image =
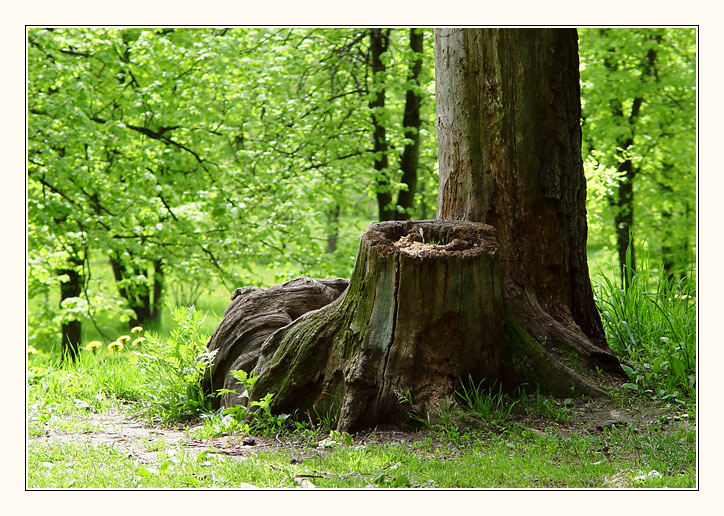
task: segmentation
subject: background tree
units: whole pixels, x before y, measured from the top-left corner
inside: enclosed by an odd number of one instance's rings
[[[634,235],[663,261],[663,266],[671,273],[675,268],[683,270],[691,259],[691,237],[694,231],[694,219],[691,204],[695,191],[695,91],[695,31],[691,29],[656,29],[635,30],[621,29],[581,29],[581,66],[585,146],[593,179],[608,184],[602,197],[607,203],[592,204],[595,215],[614,227],[614,244],[624,285],[628,285],[636,260]],[[594,246],[608,245],[610,233],[594,222],[596,230],[593,241]],[[628,250],[630,270],[624,274]],[[653,234],[662,235],[654,240]]]
[[[57,298],[49,292],[59,280],[76,282],[66,271],[78,269],[81,292],[64,287],[61,314],[48,303],[39,303],[38,321],[62,317],[96,322],[98,331],[118,317],[132,324],[156,324],[167,294],[177,302],[192,303],[215,284],[231,285],[258,282],[254,270],[259,264],[280,271],[279,280],[301,273],[325,275],[350,271],[359,232],[374,211],[376,189],[366,74],[369,53],[365,31],[346,29],[31,29],[29,33],[29,193],[31,277],[34,299]],[[385,77],[392,117],[385,120],[389,155],[402,154],[406,143],[402,123],[408,61],[405,49],[409,31],[392,30],[395,51],[388,54],[391,78]],[[75,267],[60,236],[67,234],[79,240]],[[45,340],[53,334],[45,324],[33,337]],[[428,152],[421,157],[429,172],[435,155]],[[416,132],[420,138],[430,138],[424,126]],[[395,196],[401,172],[393,174]],[[107,278],[112,278],[117,286],[109,290]]]

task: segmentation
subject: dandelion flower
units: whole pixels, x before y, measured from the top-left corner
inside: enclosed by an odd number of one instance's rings
[[[36,349],[32,346],[28,346],[27,350],[27,354],[31,355],[36,354],[38,353],[37,349]]]
[[[129,341],[130,339],[131,338],[127,335],[123,335],[116,340],[122,344]]]
[[[123,350],[124,346],[123,345],[120,341],[114,341],[108,345],[108,350],[114,353]]]
[[[139,337],[133,341],[132,345],[135,346],[141,345],[146,339],[143,337]]]
[[[97,349],[101,347],[101,342],[96,340],[88,343],[85,348],[88,351],[95,353]]]
[[[137,326],[131,329],[131,333],[136,334],[140,333],[143,329],[141,326]]]

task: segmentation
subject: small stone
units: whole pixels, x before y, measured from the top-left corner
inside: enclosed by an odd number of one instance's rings
[[[242,441],[242,444],[245,445],[252,446],[256,444],[256,442],[255,438],[251,437],[244,437]]]

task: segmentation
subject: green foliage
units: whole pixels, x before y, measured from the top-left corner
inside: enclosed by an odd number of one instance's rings
[[[600,275],[598,284],[594,289],[597,304],[599,308],[609,344],[623,361],[629,363],[623,366],[632,381],[624,386],[633,391],[644,393],[659,399],[680,402],[694,402],[696,383],[696,291],[694,271],[690,269],[683,279],[677,280],[660,270],[656,276],[650,268],[650,259],[644,255],[635,273],[626,272],[631,275],[630,288],[624,289],[608,277]]]
[[[162,307],[164,295],[171,293],[178,304],[195,303],[206,289],[260,283],[253,270],[256,263],[277,271],[276,283],[297,275],[346,276],[351,269],[360,232],[375,216],[376,179],[372,168],[367,29],[163,29],[45,28],[28,30],[28,135],[29,293],[44,324],[32,325],[34,342],[43,347],[55,339],[51,327],[70,317],[86,321],[143,319],[148,306]],[[424,186],[428,217],[436,195],[433,86],[432,45],[426,44],[423,74],[416,85],[407,84],[408,30],[392,29],[390,49],[385,53],[387,102],[381,117],[388,124],[389,156],[395,158],[405,141],[401,114],[406,88],[415,87],[423,94],[419,183]],[[68,266],[80,269],[84,290],[79,298],[64,300],[60,311],[48,305]],[[100,280],[98,261],[114,260],[113,288]],[[327,252],[330,235],[337,235],[337,251]],[[391,165],[393,188],[399,188],[399,172]]]
[[[241,431],[241,433],[257,433],[261,435],[274,435],[280,432],[290,430],[290,414],[271,414],[271,404],[273,397],[273,393],[267,393],[262,399],[249,401],[249,393],[259,378],[244,371],[238,371],[231,371],[232,376],[244,387],[240,395],[235,390],[225,389],[218,389],[217,395],[228,393],[237,394],[243,403],[220,410],[221,418],[219,422],[224,431]],[[217,424],[212,418],[211,423],[212,427]]]
[[[191,307],[186,308],[178,307],[171,312],[176,326],[165,340],[154,334],[148,334],[142,352],[134,352],[138,360],[137,366],[144,380],[144,391],[141,414],[150,418],[160,418],[163,422],[177,421],[194,417],[211,410],[211,401],[201,389],[201,381],[213,356],[205,346],[209,337],[200,333],[205,315]]]
[[[650,252],[675,266],[681,261],[690,259],[695,237],[696,139],[696,30],[687,28],[610,29],[604,28],[579,29],[583,121],[584,163],[588,184],[589,246],[615,249],[614,216],[621,209],[632,209],[634,214],[632,231],[640,242],[646,241]],[[630,161],[634,193],[632,206],[618,206],[617,192],[625,178],[620,165]]]

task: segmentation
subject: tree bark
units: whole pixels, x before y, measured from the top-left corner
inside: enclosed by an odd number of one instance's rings
[[[339,297],[349,283],[346,279],[336,278],[320,280],[304,277],[300,277],[286,283],[266,289],[255,287],[238,288],[232,295],[232,302],[225,311],[222,321],[212,335],[207,347],[215,355],[203,383],[204,391],[210,393],[222,388],[237,390],[237,394],[229,393],[213,399],[214,406],[232,406],[244,402],[239,396],[243,390],[230,373],[239,370],[251,372],[256,365],[264,340],[278,329],[289,324],[308,311],[319,309]]]
[[[400,401],[407,396],[412,402],[412,409],[422,414],[433,412],[443,401],[450,400],[461,381],[500,381],[507,389],[519,385],[522,375],[556,394],[569,395],[572,389],[595,396],[601,391],[571,370],[540,351],[536,343],[516,327],[505,307],[498,245],[493,227],[471,222],[434,220],[430,221],[391,221],[372,224],[362,237],[353,274],[345,294],[327,306],[307,314],[269,335],[262,345],[254,373],[260,377],[249,396],[253,400],[273,392],[271,407],[274,412],[305,414],[312,419],[323,416],[335,422],[338,430],[351,431],[380,424],[408,425],[410,406]]]
[[[406,424],[410,407],[400,404],[399,394],[409,392],[417,410],[428,411],[452,393],[459,380],[470,375],[477,379],[498,377],[503,363],[501,346],[504,336],[504,315],[496,244],[492,228],[481,224],[431,221],[416,222],[389,221],[371,225],[363,235],[350,285],[344,295],[326,307],[301,317],[298,321],[275,332],[264,342],[255,372],[260,378],[251,393],[252,400],[274,392],[272,407],[274,411],[307,413],[313,418],[324,413],[337,421],[337,428],[349,431],[379,423]],[[440,246],[422,242],[420,228],[427,242],[438,241]]]
[[[392,187],[389,176],[389,165],[387,151],[386,127],[382,113],[385,105],[385,99],[384,74],[386,70],[386,66],[382,59],[382,54],[386,52],[389,44],[389,29],[369,29],[370,39],[370,61],[372,73],[372,99],[369,103],[373,128],[373,138],[374,166],[377,176],[377,195],[379,220],[390,220],[394,218],[396,212],[392,206]]]
[[[408,82],[403,119],[404,135],[406,140],[400,160],[400,168],[402,172],[401,182],[407,186],[407,190],[399,190],[397,202],[398,209],[395,213],[395,218],[399,220],[410,220],[410,212],[414,204],[414,198],[417,182],[417,173],[419,158],[419,148],[420,140],[419,131],[421,126],[420,109],[422,97],[419,91],[419,80],[422,70],[423,31],[411,27],[409,37],[409,44],[412,54],[407,81]]]
[[[586,255],[586,186],[581,157],[580,98],[576,29],[437,29],[435,33],[436,95],[438,115],[438,151],[440,166],[438,218],[484,222],[496,228],[501,250],[501,264],[506,304],[524,331],[536,339],[552,343],[551,351],[560,354],[562,350],[572,351],[589,362],[618,372],[618,361],[608,346],[592,294]]]

